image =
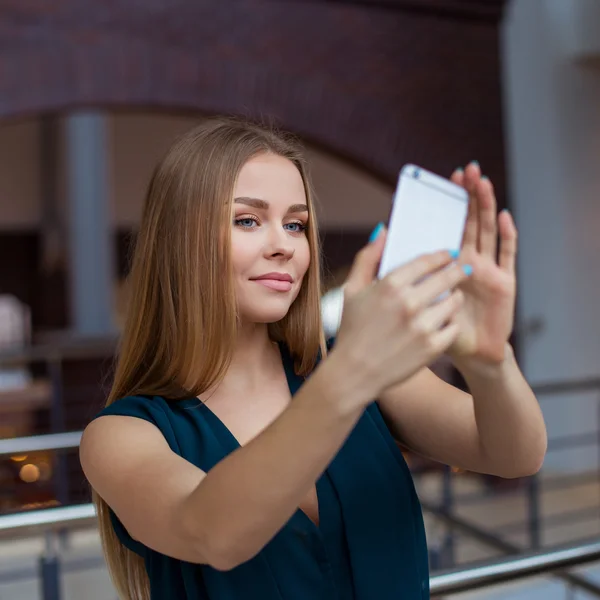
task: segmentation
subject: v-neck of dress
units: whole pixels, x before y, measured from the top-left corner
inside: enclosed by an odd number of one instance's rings
[[[184,402],[187,404],[191,402],[203,411],[213,430],[220,432],[219,438],[227,455],[242,447],[239,441],[223,421],[201,399],[195,398]],[[289,521],[296,519],[304,523],[309,527],[321,534],[322,530],[323,504],[324,498],[323,489],[324,479],[327,475],[325,470],[315,483],[317,500],[317,509],[319,524],[315,523],[299,505]],[[279,343],[280,354],[290,392],[293,397],[303,382],[303,378],[295,373],[291,356],[283,344]]]

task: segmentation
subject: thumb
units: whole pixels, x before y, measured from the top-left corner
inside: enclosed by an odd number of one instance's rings
[[[379,223],[372,233],[368,244],[357,253],[344,287],[346,292],[350,294],[357,293],[372,283],[376,276],[378,267],[384,248],[387,231],[383,224]]]

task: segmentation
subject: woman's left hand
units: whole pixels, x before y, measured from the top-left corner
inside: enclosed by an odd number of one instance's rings
[[[481,176],[479,165],[473,161],[464,170],[458,169],[451,177],[452,181],[466,188],[469,193],[469,209],[459,261],[472,267],[474,273],[461,287],[465,296],[463,307],[455,318],[461,324],[461,332],[448,352],[458,367],[473,364],[498,365],[504,361],[509,337],[512,331],[514,319],[516,291],[515,267],[517,247],[517,231],[511,215],[504,210],[498,216],[493,186],[487,178]],[[498,257],[498,233],[500,238]]]

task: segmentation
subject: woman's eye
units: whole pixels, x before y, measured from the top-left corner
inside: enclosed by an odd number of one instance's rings
[[[241,217],[234,220],[234,225],[242,228],[249,229],[253,229],[260,225],[258,221],[255,217]],[[305,231],[307,227],[304,223],[300,222],[291,222],[284,225],[284,229],[290,232],[295,233],[301,233]]]
[[[287,229],[295,233],[300,233],[306,230],[306,226],[304,223],[298,222],[292,222],[287,224],[286,223],[286,227],[290,227],[291,225],[291,229]]]
[[[249,217],[245,217],[243,218],[235,219],[234,224],[238,226],[240,226],[244,228],[252,228],[253,224],[257,224],[257,220],[253,218]]]

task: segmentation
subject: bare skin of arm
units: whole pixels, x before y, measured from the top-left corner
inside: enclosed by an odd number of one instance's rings
[[[520,372],[511,352],[508,348],[505,362],[492,368],[470,371],[464,370],[463,374],[473,395],[463,392],[440,379],[428,369],[424,369],[409,380],[385,391],[380,397],[379,405],[390,429],[398,441],[420,454],[439,462],[472,471],[491,474],[507,478],[523,477],[536,473],[541,467],[546,452],[547,438],[543,417],[537,400]]]
[[[208,564],[220,570],[228,570],[256,555],[288,520],[341,446],[360,417],[366,403],[358,388],[352,389],[347,377],[337,370],[337,364],[330,357],[301,389],[287,409],[257,437],[221,461],[207,474],[171,451],[161,432],[151,423],[134,417],[104,416],[91,423],[84,433],[80,449],[81,464],[92,486],[111,507],[133,537],[152,549],[185,561]]]

